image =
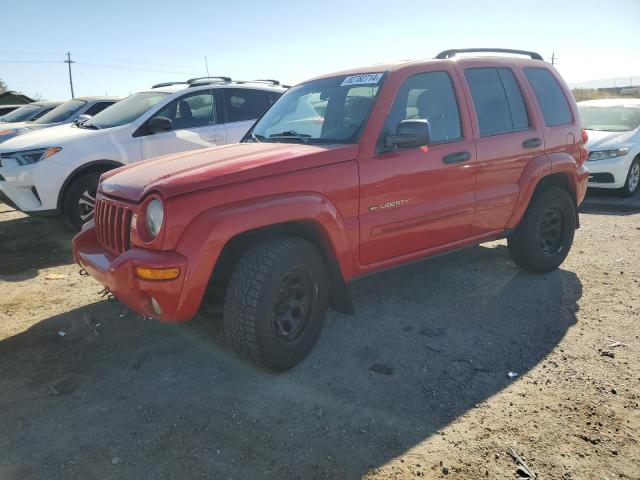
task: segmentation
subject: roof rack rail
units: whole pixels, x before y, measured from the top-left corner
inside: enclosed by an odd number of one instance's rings
[[[151,89],[152,88],[157,88],[169,86],[179,84],[187,84],[187,82],[183,81],[174,81],[172,82],[165,82],[152,85]]]
[[[270,79],[258,79],[256,80],[236,80],[235,83],[242,84],[255,83],[262,84],[266,84],[275,86],[279,86],[281,85],[279,81],[278,80]]]
[[[211,80],[221,82],[230,82],[233,80],[229,77],[223,76],[205,76],[203,77],[197,77],[189,79],[186,83],[191,84],[198,82],[207,83],[203,81],[209,80]]]
[[[543,57],[539,54],[535,52],[529,51],[512,49],[496,48],[468,48],[464,49],[456,49],[446,50],[439,53],[435,58],[438,59],[446,59],[451,58],[460,53],[494,52],[501,53],[508,53],[524,55],[529,57],[535,60],[543,60]]]

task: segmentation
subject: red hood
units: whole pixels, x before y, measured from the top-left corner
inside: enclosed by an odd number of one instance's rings
[[[357,152],[357,145],[341,146],[311,145],[284,143],[242,143],[169,155],[147,160],[122,167],[103,174],[100,190],[106,194],[137,202],[141,200],[149,191],[158,191],[165,199],[199,190],[247,180],[319,166],[323,164],[340,162],[354,159]]]

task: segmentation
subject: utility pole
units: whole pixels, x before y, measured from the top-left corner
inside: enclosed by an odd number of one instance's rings
[[[70,83],[71,95],[72,99],[76,97],[74,97],[73,80],[72,79],[71,64],[76,62],[71,60],[71,55],[69,51],[67,54],[67,58],[68,59],[63,62],[68,64],[69,81]]]
[[[552,66],[555,65],[555,54],[554,52],[552,53],[551,62]]]
[[[207,57],[206,56],[204,57],[205,61],[207,75],[208,77],[210,76],[209,72],[208,65]]]

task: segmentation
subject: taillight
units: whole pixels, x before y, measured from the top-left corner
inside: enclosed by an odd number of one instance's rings
[[[586,146],[588,139],[588,134],[586,130],[582,128],[581,137],[580,154],[579,163],[580,165],[584,163],[585,163],[588,158],[589,154],[587,149]]]

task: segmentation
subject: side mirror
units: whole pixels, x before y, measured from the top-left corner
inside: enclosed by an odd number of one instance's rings
[[[394,147],[402,149],[415,148],[429,144],[431,140],[431,130],[429,122],[425,119],[407,119],[400,122],[397,128],[396,134],[392,135],[387,135],[385,139],[385,147]]]
[[[172,123],[170,119],[165,117],[160,116],[156,116],[148,120],[147,125],[149,131],[153,134],[165,132],[172,130]]]
[[[91,115],[83,114],[82,114],[78,116],[75,121],[76,124],[81,124],[86,121],[92,117]]]

